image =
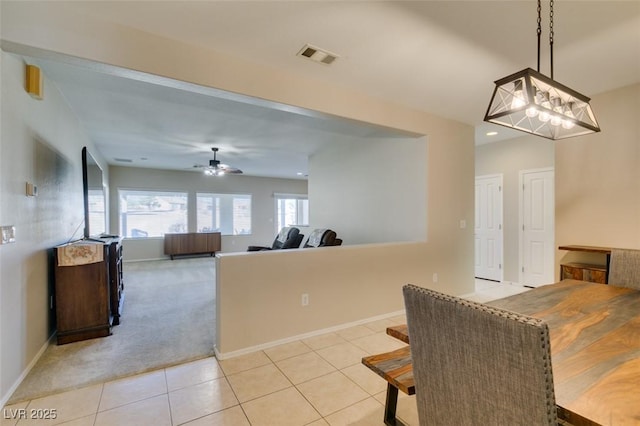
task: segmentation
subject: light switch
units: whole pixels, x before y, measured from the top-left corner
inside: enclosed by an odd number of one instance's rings
[[[4,226],[0,227],[2,235],[2,238],[0,244],[4,244],[13,243],[15,242],[15,226],[11,225],[7,226]]]
[[[466,219],[465,221],[464,219],[459,221],[459,225],[460,229],[465,229],[466,227]]]

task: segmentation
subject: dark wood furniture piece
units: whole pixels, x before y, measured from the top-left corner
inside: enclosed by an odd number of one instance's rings
[[[388,382],[385,406],[384,419],[385,424],[391,426],[404,426],[403,422],[396,418],[396,414],[398,394],[398,389],[409,395],[415,395],[415,387],[411,360],[410,347],[406,346],[397,350],[385,353],[362,358],[362,363]]]
[[[564,263],[560,265],[560,279],[572,279],[607,284],[610,266],[611,248],[609,247],[574,245],[565,245],[557,247],[560,250],[573,251],[578,252],[604,254],[606,263],[605,265],[590,264],[575,262]]]
[[[640,325],[640,291],[632,289],[573,280],[564,280],[558,283],[539,287],[523,293],[490,302],[486,304],[541,319],[547,322],[550,330],[552,364],[558,416],[576,426],[586,426],[610,424],[636,424],[640,416]],[[406,325],[388,328],[387,333],[408,344],[410,339]]]
[[[55,292],[57,339],[58,345],[96,337],[103,337],[111,334],[109,289],[107,261],[108,256],[107,245],[98,245],[103,252],[103,260],[99,262],[72,266],[60,266],[63,246],[54,248],[55,278],[54,286]]]
[[[181,255],[210,254],[212,257],[216,251],[221,251],[221,234],[218,232],[212,232],[208,233],[193,233],[165,234],[164,239],[164,253],[174,259],[174,256]]]
[[[561,270],[560,279],[572,279],[597,283],[602,284],[607,284],[607,278],[608,272],[606,266],[594,265],[595,264],[576,263],[573,262],[561,264]]]
[[[107,237],[90,241],[100,245],[103,252],[103,260],[99,262],[72,266],[59,266],[59,247],[54,248],[55,290],[57,337],[58,344],[64,344],[99,337],[111,335],[111,326],[119,324],[123,306],[124,292],[122,261],[122,237]]]
[[[110,309],[112,317],[112,325],[120,325],[120,317],[122,313],[124,300],[124,286],[123,265],[122,261],[123,257],[123,251],[122,238],[118,237],[103,237],[102,239],[108,247],[108,263],[109,275],[110,297]]]

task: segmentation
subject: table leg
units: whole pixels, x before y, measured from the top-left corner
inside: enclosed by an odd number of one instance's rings
[[[388,383],[387,390],[385,406],[384,423],[389,426],[406,426],[403,422],[396,418],[396,414],[398,394],[398,389],[390,383]]]

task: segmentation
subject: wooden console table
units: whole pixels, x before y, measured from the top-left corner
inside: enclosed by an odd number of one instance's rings
[[[178,255],[211,254],[212,257],[216,252],[221,250],[221,232],[209,232],[207,233],[187,233],[165,234],[164,239],[164,253],[170,256],[172,261],[177,254]]]
[[[574,251],[579,252],[604,254],[606,257],[606,266],[592,264],[578,263],[573,262],[569,263],[560,264],[560,279],[573,279],[599,283],[602,284],[608,284],[608,279],[610,266],[611,248],[606,247],[575,245],[558,246],[558,250]]]

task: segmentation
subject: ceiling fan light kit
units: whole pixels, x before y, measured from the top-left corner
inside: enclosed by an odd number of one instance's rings
[[[214,153],[214,159],[209,161],[209,166],[204,168],[204,174],[208,176],[222,176],[226,174],[243,174],[242,170],[235,168],[229,166],[221,163],[217,158],[217,152],[220,150],[217,148],[211,148]]]
[[[589,103],[591,99],[553,80],[553,0],[550,1],[550,42],[551,78],[540,73],[541,2],[538,0],[538,71],[528,68],[498,80],[485,116],[484,121],[493,123],[554,140],[600,132],[599,126]]]
[[[214,167],[210,167],[204,169],[204,174],[208,176],[219,176],[224,175],[224,171],[223,170],[219,170]]]

